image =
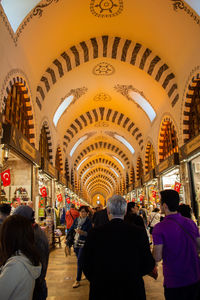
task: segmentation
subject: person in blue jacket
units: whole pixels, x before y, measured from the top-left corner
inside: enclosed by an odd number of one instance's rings
[[[88,216],[89,210],[87,206],[81,206],[79,210],[80,214],[80,216],[74,220],[74,221],[68,233],[69,234],[75,231],[74,241],[73,248],[74,246],[74,251],[77,257],[77,275],[76,280],[73,285],[73,288],[76,288],[80,286],[81,277],[83,268],[82,266],[83,262],[83,255],[82,257],[83,250],[82,252],[86,239],[87,235],[89,231],[92,227],[92,224]]]

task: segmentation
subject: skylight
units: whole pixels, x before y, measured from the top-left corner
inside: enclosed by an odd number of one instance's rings
[[[156,115],[155,111],[154,110],[147,100],[141,95],[138,93],[134,91],[130,91],[129,94],[130,96],[134,101],[135,102],[143,109],[149,118],[151,122],[155,119]]]
[[[126,141],[127,140],[123,138],[123,137],[116,134],[114,134],[114,137],[122,143],[129,149],[132,154],[136,153],[135,152],[134,148]]]
[[[91,167],[89,168],[82,174],[81,178],[83,178],[86,173],[91,169]]]
[[[117,160],[120,165],[121,165],[123,169],[125,168],[121,161],[116,157],[115,156],[111,156],[116,160]]]
[[[77,170],[78,171],[80,167],[89,157],[87,157],[78,165]]]
[[[65,111],[72,101],[74,97],[75,96],[71,95],[67,97],[59,106],[54,115],[53,120],[54,125],[57,126],[57,124],[60,118]]]
[[[85,136],[81,137],[75,144],[71,150],[70,153],[71,158],[73,154],[77,148],[82,142],[86,140],[88,136],[86,134]]]
[[[194,9],[199,16],[200,16],[200,1],[198,0],[185,0],[186,4],[187,2],[189,6],[190,4],[190,7]]]
[[[118,173],[112,168],[109,169],[112,170],[115,174],[118,178],[119,177]]]
[[[7,17],[14,32],[16,32],[19,26],[24,19],[29,13],[40,1],[41,0],[19,0],[15,1],[11,0],[2,0],[1,3],[2,6]]]

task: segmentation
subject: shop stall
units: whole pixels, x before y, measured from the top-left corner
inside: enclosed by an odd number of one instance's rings
[[[36,215],[38,218],[38,220],[43,229],[46,233],[48,238],[50,247],[55,245],[54,244],[54,233],[55,223],[56,217],[55,219],[56,213],[55,200],[56,196],[55,191],[55,181],[58,180],[58,172],[56,168],[54,168],[48,160],[42,157],[41,160],[41,168],[39,171],[39,176],[38,174],[39,182],[38,186],[39,188],[39,195],[38,204],[36,210]]]
[[[178,191],[180,196],[181,202],[184,202],[185,197],[184,196],[184,191],[183,186],[181,182],[180,174],[179,155],[178,153],[174,153],[174,154],[170,156],[163,161],[158,165],[157,165],[155,170],[156,172],[156,177],[158,177],[158,189],[161,190],[169,189],[173,189]]]
[[[135,188],[136,198],[136,202],[138,205],[142,205],[143,207],[145,204],[145,190],[143,186],[142,185],[142,179],[138,179],[140,180],[135,181]]]
[[[185,191],[186,199],[186,203],[190,204],[192,206],[194,214],[197,220],[199,226],[200,224],[200,135],[199,135],[192,139],[183,146],[180,149],[180,159],[182,171],[182,179]]]
[[[146,203],[144,203],[147,208],[151,206],[154,208],[158,206],[159,206],[159,197],[158,184],[158,180],[156,177],[155,173],[155,169],[152,170],[143,176],[143,183],[145,190],[146,199],[145,200]]]
[[[34,189],[33,183],[34,169],[38,167],[40,163],[40,153],[29,142],[22,134],[18,129],[13,126],[9,124],[3,124],[3,132],[2,143],[0,149],[0,155],[2,159],[1,164],[1,177],[2,181],[1,190],[1,201],[11,203],[16,200],[21,205],[26,205],[32,202],[33,208],[35,204]]]

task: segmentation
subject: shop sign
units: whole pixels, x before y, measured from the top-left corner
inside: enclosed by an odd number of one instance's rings
[[[135,188],[137,188],[141,186],[142,184],[141,179],[140,179],[136,181],[135,182]]]
[[[180,149],[180,158],[181,160],[185,158],[187,158],[187,156],[196,150],[200,148],[200,135],[197,136],[188,142],[182,147]]]
[[[10,169],[9,169],[5,170],[5,171],[1,173],[1,179],[4,187],[9,186],[11,183]]]
[[[58,177],[58,173],[57,169],[53,167],[49,161],[45,158],[42,157],[41,162],[42,162],[41,165],[42,163],[42,168],[44,171],[45,172],[52,177],[57,179]]]
[[[166,170],[174,166],[174,165],[178,165],[179,163],[179,157],[178,153],[174,153],[174,154],[170,156],[167,158],[157,166],[156,165],[155,173],[156,171],[156,175],[159,175],[160,174]]]
[[[34,162],[39,165],[40,163],[40,155],[39,151],[34,148],[18,129],[13,126],[12,126],[9,124],[3,124],[3,134],[2,143],[10,146],[18,152],[30,160]]]
[[[59,179],[60,183],[66,186],[67,186],[67,182],[65,176],[64,178],[64,174],[63,176],[60,172],[58,175],[59,175]]]
[[[155,169],[152,170],[143,176],[143,182],[145,183],[151,180],[155,177]]]

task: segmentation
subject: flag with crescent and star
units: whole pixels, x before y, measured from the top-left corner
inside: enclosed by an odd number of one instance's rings
[[[11,184],[10,169],[9,169],[5,170],[5,171],[1,173],[1,177],[2,183],[4,187],[9,186]]]

